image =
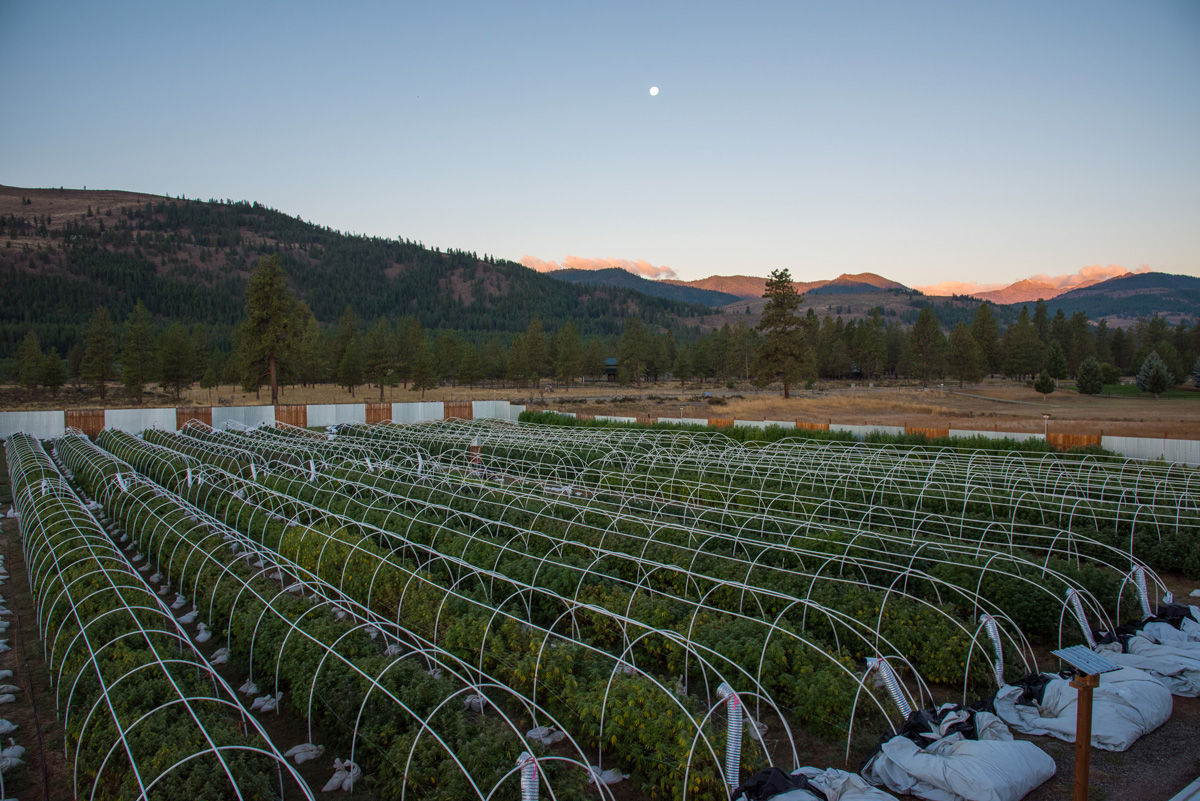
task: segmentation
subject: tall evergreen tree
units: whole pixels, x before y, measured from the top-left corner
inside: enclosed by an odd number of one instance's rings
[[[329,343],[325,334],[316,318],[303,302],[297,305],[298,329],[298,339],[295,351],[296,372],[302,385],[314,386],[327,380],[328,374],[327,353],[329,349]]]
[[[535,316],[530,322],[525,335],[526,360],[530,378],[536,388],[539,384],[541,376],[549,375],[551,371],[548,346],[541,319]]]
[[[123,387],[133,395],[138,405],[142,405],[145,385],[151,381],[157,366],[154,348],[154,339],[149,311],[139,299],[126,320],[121,351],[121,376]]]
[[[397,360],[396,347],[397,339],[387,318],[382,316],[368,333],[364,342],[363,353],[363,375],[368,382],[379,386],[379,401],[383,403],[385,396],[385,388],[396,376],[395,364]]]
[[[1198,356],[1193,366],[1193,372],[1192,379],[1194,387],[1200,388],[1200,356]]]
[[[1023,307],[1020,316],[1016,322],[1009,326],[1004,339],[1004,353],[1003,370],[1010,377],[1022,378],[1026,375],[1034,375],[1041,369],[1042,359],[1041,346],[1036,329],[1030,319],[1027,307]]]
[[[63,361],[56,348],[52,347],[43,359],[43,365],[40,377],[40,383],[51,391],[52,395],[57,396],[59,389],[66,383],[67,373]]]
[[[1066,357],[1060,344],[1057,340],[1052,340],[1046,349],[1045,362],[1045,371],[1049,373],[1052,377],[1058,380],[1066,379],[1068,372],[1068,367]]]
[[[652,345],[650,333],[637,317],[631,317],[626,320],[618,350],[618,368],[624,380],[632,380],[640,388],[647,364],[652,357],[651,350]]]
[[[1043,370],[1034,382],[1034,389],[1045,397],[1055,391],[1056,387],[1056,382],[1053,376],[1048,371]]]
[[[1153,350],[1144,360],[1137,374],[1136,379],[1137,386],[1144,392],[1152,393],[1157,400],[1165,390],[1174,385],[1174,379],[1162,358]]]
[[[22,340],[17,350],[15,367],[14,372],[15,382],[26,389],[35,390],[41,381],[44,358],[41,348],[39,338],[34,331],[29,331]]]
[[[191,341],[182,324],[177,322],[171,325],[160,337],[158,346],[159,366],[159,378],[163,388],[173,393],[176,401],[180,400],[183,391],[192,386],[192,369],[191,360],[193,351]]]
[[[1081,362],[1077,375],[1076,382],[1078,391],[1082,394],[1089,395],[1097,395],[1103,390],[1103,379],[1100,365],[1094,357],[1089,356]]]
[[[914,371],[921,379],[923,385],[928,385],[931,378],[941,375],[944,368],[945,339],[931,307],[925,306],[921,310],[909,336],[909,351]]]
[[[981,303],[975,314],[971,326],[970,332],[973,338],[980,348],[984,358],[987,374],[993,375],[1000,370],[1002,362],[1002,354],[998,324],[989,303]]]
[[[97,308],[90,320],[85,336],[85,346],[82,367],[82,377],[99,393],[102,403],[107,398],[107,382],[115,377],[114,360],[116,347],[112,321],[107,308],[102,306]]]
[[[529,370],[527,353],[524,336],[518,333],[514,338],[510,346],[506,366],[506,379],[520,386],[524,386],[529,376]]]
[[[353,328],[351,337],[343,344],[341,357],[338,364],[337,375],[338,385],[347,389],[352,397],[355,397],[355,388],[363,383],[364,375],[364,358],[361,338],[356,328]]]
[[[960,388],[967,382],[975,383],[981,379],[987,370],[987,363],[982,349],[964,322],[960,321],[951,332],[948,343],[947,358],[950,376],[958,379]]]
[[[555,334],[555,371],[556,381],[563,385],[569,391],[570,385],[582,373],[583,359],[583,347],[573,322],[569,321]]]
[[[426,390],[437,388],[437,371],[434,362],[431,348],[427,340],[423,338],[417,345],[413,354],[411,383],[410,391],[420,391],[423,402]]]
[[[245,317],[240,327],[240,351],[239,358],[244,386],[248,382],[260,387],[264,376],[268,378],[271,389],[271,404],[278,404],[278,382],[281,362],[291,357],[298,334],[296,323],[296,302],[287,286],[287,276],[277,255],[261,257],[247,282],[245,290]]]
[[[478,348],[469,343],[464,343],[458,367],[457,376],[459,382],[472,387],[484,377]]]
[[[797,312],[803,297],[797,292],[787,269],[773,270],[767,280],[764,295],[765,303],[762,317],[757,327],[763,338],[758,352],[759,382],[764,386],[777,376],[781,377],[784,399],[790,398],[790,386],[798,380],[813,358],[812,350],[805,338],[803,322]]]

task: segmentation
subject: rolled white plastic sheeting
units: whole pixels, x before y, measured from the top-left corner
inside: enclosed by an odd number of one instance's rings
[[[1154,676],[1133,668],[1124,669],[1100,675],[1099,684],[1093,691],[1092,746],[1103,750],[1125,751],[1140,737],[1156,729],[1168,720],[1172,713],[1173,703],[1169,690]],[[998,716],[1016,731],[1032,735],[1048,735],[1067,742],[1075,742],[1076,736],[1078,690],[1070,686],[1070,680],[1049,676],[1039,699],[1020,700],[1025,688],[1021,686],[1005,685],[997,694],[994,704]]]

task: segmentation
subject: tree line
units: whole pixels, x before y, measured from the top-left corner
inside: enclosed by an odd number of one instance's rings
[[[443,384],[538,387],[545,379],[567,389],[580,380],[603,380],[614,357],[617,379],[624,384],[676,380],[683,384],[783,383],[785,393],[800,382],[811,387],[816,380],[895,379],[973,383],[990,374],[1031,381],[1039,392],[1052,393],[1060,380],[1074,378],[1079,391],[1093,394],[1131,374],[1144,390],[1158,394],[1179,383],[1200,378],[1200,321],[1171,325],[1159,317],[1142,318],[1127,329],[1091,322],[1083,312],[1051,314],[1045,301],[1023,309],[1014,323],[1001,327],[987,302],[945,334],[931,308],[923,308],[911,328],[887,319],[880,308],[861,321],[796,312],[800,300],[786,270],[774,272],[768,282],[763,320],[753,327],[739,320],[679,343],[671,330],[630,315],[617,335],[583,337],[571,319],[549,332],[538,315],[518,334],[474,341],[462,332],[429,329],[414,315],[365,321],[347,304],[335,326],[322,325],[307,304],[293,295],[281,258],[261,257],[247,283],[244,309],[228,350],[213,345],[204,326],[176,322],[156,327],[146,306],[138,301],[118,331],[106,306],[97,308],[64,359],[54,347],[43,352],[36,331],[26,333],[9,371],[11,380],[28,389],[55,392],[67,383],[91,386],[104,401],[108,382],[118,380],[137,403],[154,382],[178,398],[192,386],[236,385],[251,393],[270,386],[276,403],[279,385],[338,384],[355,397],[362,388],[383,394],[389,386],[421,392]]]

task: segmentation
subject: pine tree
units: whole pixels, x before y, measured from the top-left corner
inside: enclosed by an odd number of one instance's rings
[[[540,318],[535,316],[530,322],[525,335],[525,343],[527,367],[535,388],[540,382],[540,377],[550,375],[550,363],[548,345]]]
[[[107,382],[114,377],[115,340],[113,330],[112,320],[106,307],[102,306],[96,309],[89,322],[89,326],[85,334],[85,346],[82,364],[82,377],[99,393],[102,403],[107,397]]]
[[[82,367],[84,355],[84,348],[77,340],[69,350],[67,355],[68,371],[68,376],[74,388],[78,389],[82,380]]]
[[[472,386],[482,378],[482,368],[478,349],[467,342],[464,346],[458,367],[457,377],[460,383]]]
[[[248,384],[260,387],[264,376],[268,378],[271,389],[271,404],[278,404],[278,384],[281,362],[291,357],[298,334],[296,326],[296,302],[287,286],[287,276],[277,255],[261,257],[245,286],[245,317],[240,327],[240,346],[239,360],[244,387]]]
[[[1200,357],[1197,357],[1197,359],[1193,366],[1193,374],[1192,378],[1194,387],[1200,388]],[[1198,323],[1196,327],[1200,328],[1200,323]]]
[[[191,360],[193,352],[192,344],[185,329],[181,323],[174,323],[160,336],[158,345],[159,365],[159,378],[163,388],[173,393],[177,402],[181,398],[182,392],[192,386],[192,369]]]
[[[412,383],[409,391],[420,391],[423,402],[426,390],[437,388],[437,372],[430,346],[426,340],[422,340],[417,346],[413,354],[412,367]]]
[[[363,376],[370,383],[378,385],[380,393],[378,401],[383,402],[386,385],[395,378],[396,348],[397,339],[387,318],[382,316],[368,333],[365,340],[363,350]]]
[[[29,390],[35,390],[41,381],[44,359],[40,344],[40,340],[35,332],[30,331],[21,341],[16,354],[16,362],[14,371],[15,383]]]
[[[931,307],[925,306],[921,311],[909,335],[909,352],[913,368],[920,377],[923,385],[928,385],[930,379],[941,374],[944,367],[945,339]]]
[[[121,374],[122,383],[126,390],[133,394],[138,405],[142,405],[145,385],[149,383],[156,366],[153,333],[151,329],[151,316],[140,298],[126,320],[121,352],[122,369]]]
[[[301,303],[298,315],[305,320],[300,327],[301,332],[296,350],[297,372],[302,385],[314,386],[327,380],[328,376],[327,353],[329,346],[326,336],[319,323],[305,304]]]
[[[583,361],[583,347],[573,322],[569,321],[555,334],[555,371],[556,381],[565,386],[568,391],[572,382],[582,373]]]
[[[1066,357],[1061,346],[1058,341],[1052,340],[1046,350],[1045,355],[1045,371],[1058,380],[1066,379],[1068,368]]]
[[[44,358],[40,379],[41,384],[51,390],[53,395],[57,396],[58,391],[66,381],[67,375],[62,358],[56,348],[52,347]]]
[[[978,309],[972,322],[970,331],[973,338],[979,346],[983,354],[988,374],[993,375],[1000,369],[1002,361],[1001,356],[1001,346],[998,325],[989,303],[982,303]]]
[[[982,349],[964,322],[960,321],[950,333],[947,355],[950,376],[958,379],[960,388],[967,382],[974,383],[980,380],[987,370],[986,360]]]
[[[364,369],[364,359],[362,341],[356,329],[352,336],[344,344],[341,358],[338,364],[337,378],[339,386],[346,388],[352,397],[355,397],[355,388],[363,383]]]
[[[506,363],[506,376],[507,380],[521,386],[525,384],[529,371],[524,336],[518,333],[511,343]]]
[[[1089,356],[1081,362],[1076,381],[1078,390],[1081,394],[1090,395],[1097,395],[1103,390],[1103,379],[1100,365],[1094,357]]]
[[[1138,387],[1144,392],[1152,393],[1156,399],[1174,383],[1174,379],[1164,362],[1154,350],[1144,360],[1135,379]]]
[[[637,317],[630,317],[626,321],[618,349],[618,368],[624,382],[634,381],[638,387],[642,387],[642,379],[651,356],[651,340],[649,332]]]
[[[787,269],[773,270],[767,280],[764,295],[765,303],[762,317],[757,327],[763,338],[758,353],[758,382],[764,386],[778,376],[782,379],[784,399],[790,398],[790,386],[798,380],[814,358],[811,346],[807,342],[802,318],[797,313],[803,298],[796,290]],[[694,370],[700,366],[694,363]]]
[[[1056,380],[1050,375],[1048,371],[1043,370],[1034,383],[1034,389],[1045,397],[1056,390]]]
[[[1027,375],[1034,375],[1040,370],[1042,361],[1041,346],[1036,329],[1030,319],[1027,307],[1023,307],[1019,319],[1007,329],[1004,339],[1004,349],[1003,370],[1008,376],[1020,379]]]

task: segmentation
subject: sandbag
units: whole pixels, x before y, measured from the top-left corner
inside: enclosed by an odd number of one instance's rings
[[[1103,750],[1125,751],[1139,738],[1161,726],[1172,715],[1173,703],[1169,690],[1154,676],[1132,667],[1100,675],[1099,686],[1093,689],[1092,746]],[[1072,743],[1076,737],[1078,691],[1070,685],[1070,681],[1051,674],[1036,674],[1015,685],[1004,685],[996,696],[994,703],[997,715],[1017,732],[1034,735],[1047,735]]]
[[[934,710],[917,710],[911,714],[900,734],[885,739],[863,768],[862,775],[873,784],[884,786],[896,793],[909,794],[932,801],[1018,801],[1055,774],[1055,761],[1032,742],[1013,740],[1011,732],[997,716],[984,710],[948,704]]]
[[[1172,695],[1184,697],[1200,697],[1200,653],[1193,649],[1166,644],[1155,643],[1143,636],[1133,634],[1122,641],[1097,645],[1097,652],[1119,666],[1139,669],[1153,676],[1164,684]]]

